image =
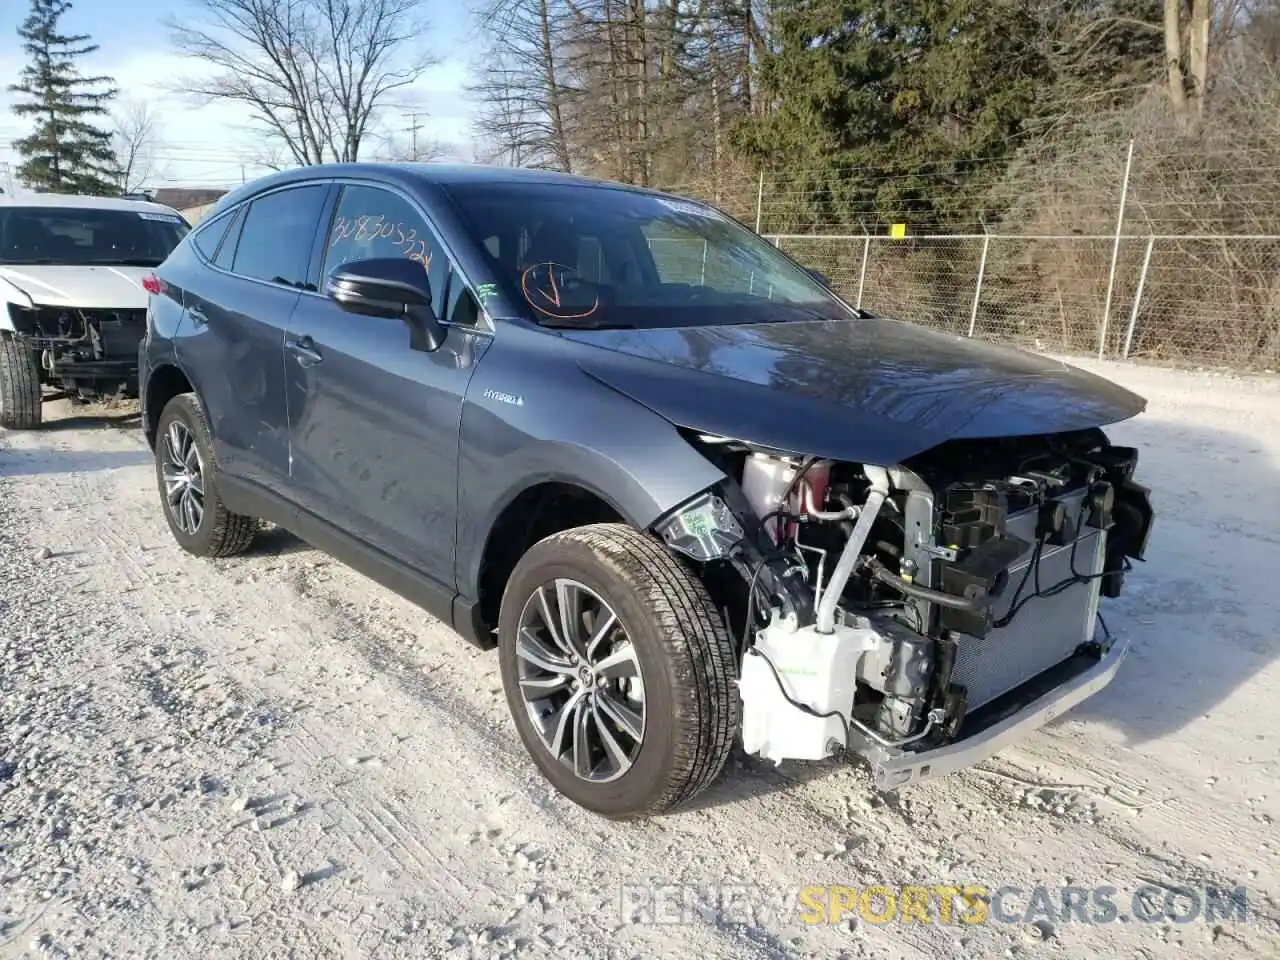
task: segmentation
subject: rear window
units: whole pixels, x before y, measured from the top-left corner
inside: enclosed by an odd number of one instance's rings
[[[146,211],[65,207],[12,207],[0,208],[0,264],[113,265],[158,266],[190,230],[188,224],[175,214]]]

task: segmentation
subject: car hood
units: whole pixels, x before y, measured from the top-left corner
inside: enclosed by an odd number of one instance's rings
[[[1145,399],[1105,379],[1050,358],[897,321],[878,319],[774,323],[686,328],[567,330],[562,335],[588,347],[579,360],[585,372],[680,426],[778,450],[846,461],[892,465],[949,439],[1000,437],[1059,432],[1107,425],[1137,415],[1147,407]]]
[[[87,309],[146,309],[149,296],[141,284],[143,279],[154,270],[149,267],[117,266],[0,265],[0,279],[15,287],[36,305],[65,306]]]

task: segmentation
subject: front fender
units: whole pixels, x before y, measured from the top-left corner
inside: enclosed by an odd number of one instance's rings
[[[522,351],[507,351],[500,337],[476,370],[463,411],[460,437],[458,535],[455,569],[459,591],[472,597],[477,595],[481,562],[488,534],[504,509],[525,490],[546,482],[568,483],[593,492],[636,528],[644,530],[672,508],[723,480],[725,474],[688,443],[674,425],[640,404],[584,375],[575,364],[540,364]]]
[[[4,278],[0,276],[0,331],[17,333],[9,307],[12,304],[24,309],[34,309],[35,305],[31,297],[23,290]]]

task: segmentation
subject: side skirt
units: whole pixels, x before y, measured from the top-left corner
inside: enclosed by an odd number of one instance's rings
[[[479,616],[478,602],[464,597],[451,588],[353,537],[313,514],[254,484],[221,475],[218,479],[219,493],[227,507],[234,512],[259,518],[284,528],[313,546],[413,603],[449,626],[465,640],[481,649],[492,649],[496,644],[492,634],[485,630]]]

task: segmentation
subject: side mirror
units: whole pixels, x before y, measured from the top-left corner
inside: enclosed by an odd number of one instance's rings
[[[825,287],[832,290],[832,282],[828,277],[816,269],[806,268],[810,275]]]
[[[389,257],[351,261],[336,268],[326,281],[325,293],[346,311],[369,316],[401,318],[409,328],[411,349],[429,352],[437,350],[445,339],[445,332],[434,312],[430,285],[426,271],[419,261],[401,257]]]

